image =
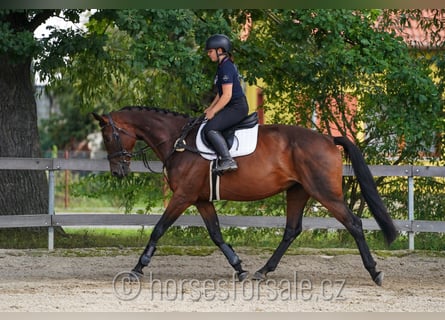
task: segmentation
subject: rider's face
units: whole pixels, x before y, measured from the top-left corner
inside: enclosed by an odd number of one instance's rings
[[[218,57],[216,53],[216,49],[209,49],[208,51],[207,49],[207,54],[211,60],[213,62],[214,62],[218,61]]]

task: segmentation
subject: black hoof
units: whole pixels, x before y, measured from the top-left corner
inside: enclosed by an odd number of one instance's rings
[[[130,273],[131,276],[136,280],[137,280],[141,279],[144,275],[145,274],[141,271],[136,271],[134,268]]]
[[[255,273],[252,278],[254,280],[263,281],[261,280],[266,280],[266,274],[263,273],[259,271],[255,272]]]
[[[378,272],[377,276],[373,279],[375,283],[379,286],[381,286],[383,281],[384,275],[384,273],[382,272]]]
[[[247,277],[249,273],[248,271],[244,271],[240,272],[237,272],[238,279],[240,282],[244,281]]]

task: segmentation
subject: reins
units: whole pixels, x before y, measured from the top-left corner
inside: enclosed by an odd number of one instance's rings
[[[176,140],[174,144],[172,149],[164,161],[166,163],[172,155],[176,152],[183,152],[186,150],[195,153],[197,153],[214,154],[212,153],[203,152],[194,147],[187,145],[185,139],[187,137],[191,130],[205,121],[205,113],[200,116],[192,119],[185,124],[181,130],[181,135]]]
[[[183,127],[181,131],[181,135],[176,141],[174,145],[173,151],[175,151],[182,152],[186,150],[195,153],[197,153],[214,154],[212,153],[203,152],[194,147],[186,145],[185,139],[188,135],[191,130],[196,126],[199,125],[205,121],[205,114],[201,115],[201,116],[190,121]]]

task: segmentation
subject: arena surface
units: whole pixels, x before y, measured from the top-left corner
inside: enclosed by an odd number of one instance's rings
[[[0,250],[0,311],[409,311],[436,312],[445,311],[445,257],[403,252],[387,257],[374,255],[378,264],[378,269],[386,273],[382,288],[375,285],[364,268],[358,254],[324,254],[311,251],[301,255],[285,255],[277,270],[269,275],[269,280],[261,283],[249,279],[241,283],[234,280],[232,270],[222,254],[217,251],[207,256],[155,255],[141,282],[129,281],[129,272],[139,257],[136,251],[129,251],[119,255],[117,249],[102,249],[95,255],[95,249],[64,250],[58,249],[51,253],[44,250]],[[238,250],[245,267],[252,273],[266,262],[269,253],[254,254]]]

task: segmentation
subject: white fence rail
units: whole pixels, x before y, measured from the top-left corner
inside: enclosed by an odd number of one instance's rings
[[[48,171],[49,193],[49,212],[36,215],[16,215],[0,216],[0,228],[41,227],[48,227],[48,250],[54,250],[54,226],[148,226],[155,225],[161,215],[89,214],[55,214],[55,172],[64,170],[75,171],[90,171],[94,172],[109,171],[109,164],[107,160],[72,159],[24,158],[0,158],[0,170],[43,170]],[[407,232],[409,236],[409,249],[414,249],[414,234],[420,232],[445,232],[445,221],[422,221],[414,219],[414,177],[445,177],[445,167],[417,166],[406,165],[408,166],[369,166],[373,176],[396,176],[407,177],[408,191],[408,207],[407,220],[394,220],[397,230]],[[221,215],[219,218],[221,227],[235,226],[240,227],[285,227],[285,217],[256,216],[227,216]],[[303,221],[303,229],[341,229],[345,228],[334,218],[321,218],[305,217]],[[205,226],[200,216],[183,215],[173,224],[179,226]],[[379,230],[378,226],[373,219],[362,219],[364,230]],[[133,172],[150,172],[141,161],[134,161],[131,166]],[[158,161],[149,162],[151,169],[158,173],[162,172],[162,164]],[[346,177],[354,175],[352,168],[344,165],[343,173]]]

